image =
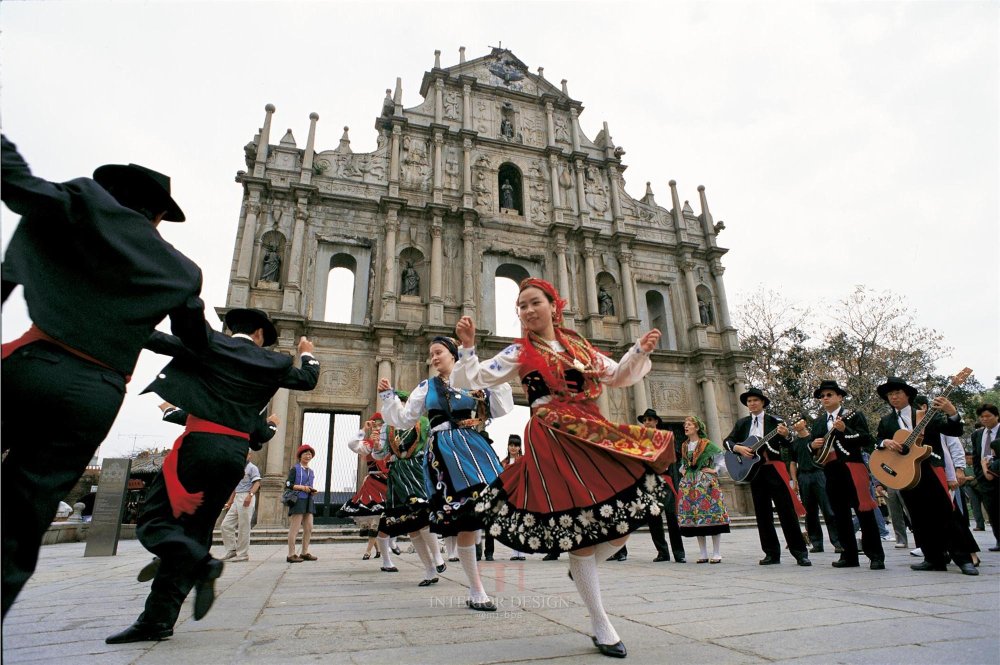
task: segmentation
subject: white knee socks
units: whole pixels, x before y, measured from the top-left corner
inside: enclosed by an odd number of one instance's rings
[[[390,537],[379,537],[377,540],[379,545],[379,549],[382,555],[383,561],[382,568],[389,568],[393,567],[390,548]]]
[[[590,614],[593,631],[600,644],[612,645],[619,642],[620,638],[611,623],[604,609],[602,602],[596,561],[594,555],[578,556],[570,552],[569,557],[569,563],[575,585]]]
[[[712,534],[713,554],[713,558],[717,559],[721,559],[720,548],[721,538],[721,534]]]
[[[458,546],[457,551],[458,557],[467,576],[470,585],[469,592],[469,598],[474,602],[487,602],[489,598],[485,591],[480,578],[475,555],[475,545],[468,546]]]
[[[706,538],[705,536],[697,536],[697,540],[699,548],[700,554],[700,559],[706,559],[708,558]]]
[[[617,552],[622,548],[623,544],[615,545],[610,542],[604,542],[595,546],[594,556],[597,563],[605,562],[609,557]]]
[[[432,538],[426,526],[423,530],[410,533],[411,541],[418,556],[425,567],[424,579],[432,579],[436,577],[436,571],[432,553],[432,546],[429,541]]]

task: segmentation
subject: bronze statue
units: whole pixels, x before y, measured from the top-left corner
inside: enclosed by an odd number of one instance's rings
[[[402,286],[401,295],[414,296],[419,296],[419,284],[420,280],[417,272],[413,267],[411,262],[407,262],[402,274]]]
[[[280,277],[281,259],[275,246],[266,246],[266,250],[262,269],[261,280],[269,282],[278,282]]]
[[[501,187],[501,208],[515,209],[513,193],[513,188],[508,179],[505,179],[503,184]]]
[[[615,316],[615,309],[613,299],[610,293],[602,286],[600,286],[598,292],[599,314],[602,316]]]

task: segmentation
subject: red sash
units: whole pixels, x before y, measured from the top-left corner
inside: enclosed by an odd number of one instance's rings
[[[674,484],[673,478],[667,473],[662,473],[661,477],[669,488],[675,499],[675,503],[679,498],[678,490],[677,490]]]
[[[847,462],[845,464],[851,475],[858,499],[859,506],[857,510],[866,512],[874,510],[878,508],[876,501],[872,498],[870,489],[871,483],[868,469],[862,462]]]
[[[770,460],[765,463],[773,467],[781,478],[785,488],[789,492],[797,516],[801,518],[806,516],[806,509],[795,492],[791,489],[790,482],[790,478],[786,467],[784,463],[779,461]]]
[[[954,510],[957,508],[950,489],[949,489],[944,468],[935,466],[931,466],[931,468],[944,489],[949,501],[951,509]],[[946,450],[944,454],[949,454]]]
[[[185,489],[178,476],[178,456],[184,440],[188,434],[196,432],[218,434],[233,436],[249,440],[248,434],[189,415],[186,422],[186,429],[175,442],[172,449],[164,459],[162,470],[171,507],[174,518],[180,518],[181,514],[193,514],[203,502],[203,492],[190,493]]]
[[[22,347],[40,341],[44,341],[53,344],[74,355],[94,364],[116,372],[121,373],[103,362],[52,337],[33,324],[22,336],[3,345],[0,354],[0,359],[6,360],[13,352]],[[123,375],[127,384],[131,380],[131,375]]]

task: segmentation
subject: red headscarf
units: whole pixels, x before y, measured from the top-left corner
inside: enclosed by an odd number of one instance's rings
[[[562,312],[568,302],[562,298],[554,286],[549,282],[543,279],[530,277],[521,281],[519,287],[519,293],[524,291],[527,288],[536,288],[542,291],[546,294],[552,303],[555,311],[553,321],[556,326],[563,324],[563,319]]]

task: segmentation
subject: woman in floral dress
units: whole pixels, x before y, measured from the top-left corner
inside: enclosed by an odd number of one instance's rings
[[[531,278],[522,281],[516,307],[525,336],[490,360],[480,362],[475,353],[475,325],[469,317],[461,318],[455,330],[463,346],[453,374],[453,385],[476,389],[505,385],[512,379],[520,377],[533,413],[525,429],[523,458],[502,473],[476,504],[492,536],[515,550],[531,552],[569,551],[571,576],[590,613],[594,643],[605,656],[625,657],[626,649],[603,608],[596,564],[621,548],[629,533],[645,523],[649,514],[658,514],[666,487],[658,475],[674,460],[672,435],[668,431],[610,422],[602,416],[595,401],[605,386],[620,387],[636,384],[651,368],[650,354],[661,336],[657,329],[645,334],[617,364],[594,348],[588,341],[562,325],[563,299],[548,281]]]
[[[718,477],[722,449],[707,438],[705,423],[695,416],[688,416],[683,424],[687,440],[680,445],[681,461],[681,478],[678,488],[679,499],[677,513],[681,536],[696,536],[699,544],[700,556],[696,563],[721,563],[720,543],[722,534],[730,531],[728,515]],[[713,552],[711,560],[708,556],[706,539],[709,535],[712,539]]]
[[[442,535],[457,535],[458,557],[469,581],[468,607],[481,611],[496,611],[496,606],[486,593],[480,578],[475,555],[475,545],[482,520],[474,509],[481,492],[496,479],[502,469],[498,458],[491,445],[476,428],[484,426],[488,418],[501,416],[514,409],[510,386],[505,384],[492,390],[474,393],[456,388],[449,383],[458,355],[457,346],[452,338],[434,337],[429,348],[431,364],[437,374],[433,379],[423,381],[410,393],[405,405],[393,391],[387,378],[379,381],[382,414],[389,425],[401,428],[414,427],[425,414],[430,423],[430,435],[426,442],[424,472],[432,529]]]

